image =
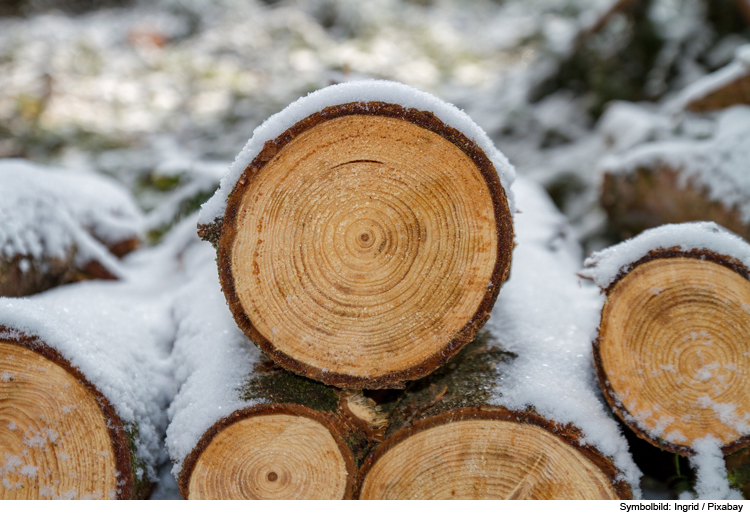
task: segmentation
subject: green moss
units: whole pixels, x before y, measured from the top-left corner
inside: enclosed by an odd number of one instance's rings
[[[139,429],[137,424],[133,423],[128,423],[123,427],[127,438],[130,457],[131,466],[133,474],[133,489],[132,498],[136,499],[145,498],[152,485],[147,478],[147,467],[145,462],[137,456],[137,442],[139,438]]]
[[[339,395],[337,390],[321,383],[299,376],[273,364],[270,360],[261,362],[256,371],[256,375],[251,378],[242,389],[242,397],[247,400],[261,398],[276,403],[294,404],[303,405],[320,412],[334,412],[338,409]]]

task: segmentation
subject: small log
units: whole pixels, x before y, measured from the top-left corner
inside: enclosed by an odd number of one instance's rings
[[[261,152],[247,165],[230,194],[222,221],[199,226],[202,236],[218,244],[217,260],[223,290],[238,326],[275,362],[301,375],[343,388],[394,388],[432,372],[470,341],[484,324],[509,271],[513,234],[509,205],[494,163],[477,143],[429,112],[385,102],[360,102],[353,101],[317,110],[265,143]]]
[[[634,262],[625,263],[623,270],[606,288],[607,297],[602,312],[599,336],[593,349],[600,384],[608,402],[618,416],[640,437],[661,448],[687,456],[694,456],[693,443],[709,434],[720,440],[725,455],[750,445],[750,426],[746,418],[750,409],[750,356],[747,351],[750,337],[750,272],[742,261],[710,250],[698,248],[685,250],[673,247],[652,250]]]
[[[676,98],[676,104],[685,109],[695,112],[710,112],[724,109],[736,105],[745,105],[750,104],[750,47],[743,46],[737,49],[735,58],[730,64],[700,79],[684,88]],[[750,5],[742,0],[737,3],[745,5],[743,14],[750,14]]]
[[[533,411],[514,411],[488,404],[498,379],[497,365],[513,360],[513,355],[487,344],[488,334],[465,348],[449,363],[425,379],[413,383],[393,404],[385,440],[366,459],[360,472],[358,498],[363,499],[631,499],[633,494],[611,461],[583,442],[580,432],[573,427],[556,424]]]
[[[18,297],[34,294],[62,284],[92,279],[114,280],[121,276],[117,259],[139,247],[142,217],[130,194],[115,182],[99,176],[40,166],[23,160],[0,160],[0,184],[3,190],[0,200],[0,296]]]
[[[214,423],[203,435],[183,464],[179,480],[181,494],[188,499],[351,499],[354,492],[357,460],[374,441],[385,422],[372,404],[360,392],[342,391],[296,375],[266,359],[255,365],[255,374],[249,378],[239,397],[248,402],[259,401],[272,403],[251,404]]]

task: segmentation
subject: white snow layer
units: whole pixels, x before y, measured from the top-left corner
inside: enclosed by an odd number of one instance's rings
[[[674,100],[667,104],[667,109],[677,111],[684,109],[692,103],[701,99],[715,92],[737,80],[750,75],[750,43],[739,47],[735,51],[734,59],[730,64],[700,79],[684,88],[675,98]]]
[[[95,174],[84,174],[62,169],[45,167],[20,159],[6,159],[0,162],[0,257],[26,256],[32,259],[55,258],[63,259],[75,250],[75,264],[84,265],[92,260],[97,260],[111,270],[117,270],[117,262],[102,244],[109,245],[141,235],[143,217],[128,191],[115,181]]]
[[[228,197],[242,173],[264,147],[265,142],[276,138],[299,121],[330,106],[359,102],[365,105],[370,102],[385,102],[432,113],[447,125],[459,131],[477,143],[493,164],[508,198],[511,214],[515,211],[513,198],[510,188],[516,174],[505,156],[499,152],[485,132],[465,113],[453,105],[427,93],[397,82],[380,80],[366,80],[336,84],[319,90],[299,99],[269,118],[256,128],[252,136],[228,170],[214,196],[203,205],[200,212],[199,223],[208,224],[223,218]]]
[[[517,245],[514,251],[510,280],[502,288],[487,327],[504,348],[519,355],[510,365],[503,365],[498,391],[492,402],[513,409],[524,409],[531,406],[543,416],[562,424],[570,423],[582,430],[584,442],[593,446],[613,461],[631,487],[636,498],[640,497],[639,481],[641,474],[630,455],[627,443],[607,409],[600,395],[592,360],[592,344],[598,324],[603,299],[592,284],[582,284],[576,275],[580,265],[580,249],[568,233],[565,218],[557,210],[543,189],[528,180],[519,177],[514,186],[519,211],[515,218]]]
[[[28,298],[0,298],[0,324],[13,330],[0,335],[5,338],[12,337],[19,332],[39,339],[56,350],[75,367],[107,398],[126,427],[130,424],[137,426],[136,448],[138,456],[146,463],[148,480],[156,481],[156,468],[163,460],[162,440],[167,423],[166,409],[174,393],[170,352],[173,330],[168,301],[151,298],[126,283],[96,281],[65,286]]]
[[[177,333],[174,344],[173,353],[176,364],[176,376],[181,388],[169,409],[170,424],[167,433],[166,445],[170,456],[174,463],[172,473],[178,477],[185,459],[203,435],[213,424],[236,410],[254,405],[260,401],[245,401],[240,398],[242,386],[261,357],[259,351],[236,325],[227,305],[219,283],[215,261],[215,253],[209,244],[203,243],[186,260],[192,280],[179,292],[175,302],[174,315],[177,322]]]
[[[730,488],[727,479],[727,473],[724,456],[721,450],[721,442],[713,436],[709,435],[693,442],[692,446],[696,454],[690,460],[691,465],[696,469],[696,478],[695,489],[698,499],[743,500],[742,494],[738,491]]]
[[[654,250],[662,249],[677,248],[681,251],[706,250],[735,259],[750,270],[750,245],[738,236],[712,222],[692,222],[680,224],[669,224],[647,230],[635,237],[591,255],[584,263],[587,268],[583,273],[603,289],[607,288],[619,274],[629,271],[631,265]]]
[[[616,176],[626,177],[639,168],[656,168],[662,166],[668,166],[678,171],[678,184],[684,187],[689,183],[706,192],[709,199],[723,203],[728,209],[737,208],[744,222],[750,223],[750,131],[750,107],[740,105],[726,109],[719,114],[715,135],[708,140],[677,140],[643,144],[621,155],[607,157],[602,163],[600,169]]]

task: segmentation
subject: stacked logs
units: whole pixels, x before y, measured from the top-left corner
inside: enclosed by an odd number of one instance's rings
[[[631,491],[612,461],[587,444],[576,427],[556,423],[531,410],[511,411],[492,402],[499,371],[514,355],[491,345],[488,336],[478,336],[509,273],[513,236],[511,209],[506,190],[511,169],[483,133],[463,113],[427,95],[395,83],[371,82],[333,86],[302,99],[259,127],[216,194],[203,208],[198,232],[216,248],[219,280],[234,323],[217,293],[216,279],[207,275],[186,289],[175,351],[185,368],[166,439],[181,491],[185,498],[630,498]],[[250,345],[238,328],[258,346]]]

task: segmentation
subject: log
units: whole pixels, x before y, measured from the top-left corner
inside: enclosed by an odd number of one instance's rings
[[[142,215],[129,193],[115,182],[100,176],[44,167],[22,160],[0,160],[0,184],[4,192],[0,196],[0,296],[23,296],[40,292],[58,285],[90,279],[118,279],[121,275],[118,259],[140,246]]]
[[[601,204],[607,213],[612,230],[623,240],[634,236],[647,229],[670,223],[680,223],[694,221],[713,221],[750,240],[750,196],[744,178],[748,146],[750,115],[747,107],[737,106],[720,113],[714,137],[704,140],[676,140],[640,145],[620,155],[611,157],[603,166],[603,181],[601,195]]]
[[[333,86],[298,101],[260,127],[239,157],[214,199],[203,207],[200,234],[217,245],[217,259],[222,288],[238,326],[275,362],[295,372],[328,384],[353,389],[394,388],[432,372],[470,341],[483,325],[508,274],[513,243],[511,209],[500,176],[506,180],[513,171],[484,134],[465,114],[433,97],[396,83],[374,81]]]
[[[374,405],[362,396],[361,392],[345,391],[296,375],[276,365],[262,354],[235,325],[221,292],[211,249],[206,247],[202,265],[195,265],[193,279],[181,294],[176,305],[178,327],[172,355],[181,366],[181,387],[172,406],[172,421],[167,432],[167,445],[182,496],[187,499],[347,499],[353,496],[357,463],[366,449],[381,435],[384,424]]]
[[[166,408],[170,400],[171,374],[167,351],[161,348],[158,326],[169,323],[166,311],[161,318],[141,302],[135,302],[119,288],[92,284],[82,284],[27,299],[4,299],[0,304],[0,452],[3,456],[0,468],[0,499],[54,499],[59,498],[138,499],[147,497],[156,479],[156,468],[163,458],[161,445],[166,424]]]
[[[694,456],[696,443],[708,435],[718,440],[725,456],[750,445],[750,390],[750,355],[747,348],[750,338],[750,245],[710,222],[663,227],[647,231],[637,238],[594,255],[587,263],[592,268],[591,275],[606,293],[598,337],[594,344],[594,356],[601,389],[612,409],[639,437],[661,448],[687,456]]]
[[[513,361],[514,355],[488,344],[489,335],[485,334],[463,350],[448,364],[426,378],[412,383],[393,405],[384,441],[366,459],[360,473],[358,497],[362,499],[632,499],[632,492],[611,460],[584,442],[582,435],[575,427],[557,424],[530,410],[512,410],[489,404],[502,364]]]

